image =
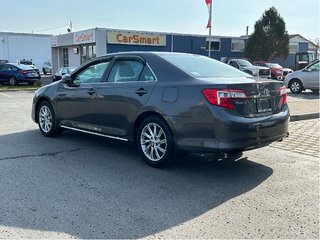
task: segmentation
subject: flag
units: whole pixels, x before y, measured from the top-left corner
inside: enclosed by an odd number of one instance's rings
[[[209,17],[207,25],[206,29],[207,28],[211,28],[212,27],[211,24],[211,14],[212,16],[211,12],[211,8],[212,0],[205,0],[205,2],[208,8]]]

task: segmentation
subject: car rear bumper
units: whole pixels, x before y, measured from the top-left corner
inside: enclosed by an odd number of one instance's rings
[[[177,123],[179,122],[176,134],[177,146],[179,149],[191,152],[228,152],[249,150],[259,148],[268,145],[273,142],[281,140],[288,136],[289,114],[288,106],[283,106],[283,111],[274,115],[256,118],[252,118],[236,117],[221,111],[219,115],[214,117],[214,120],[209,121],[204,119],[199,119],[199,121],[189,125],[187,119],[172,119]]]
[[[40,74],[38,77],[21,77],[16,80],[19,82],[34,82],[41,79],[41,78]]]

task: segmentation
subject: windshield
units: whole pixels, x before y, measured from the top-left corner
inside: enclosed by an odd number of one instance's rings
[[[247,74],[226,64],[210,58],[202,56],[189,54],[165,54],[159,53],[159,55],[166,60],[184,71],[189,74],[195,77],[247,77]]]
[[[241,67],[249,67],[253,66],[249,61],[242,59],[238,59],[238,63],[239,63]]]
[[[71,74],[75,69],[76,71],[76,67],[69,67],[69,70]]]
[[[272,68],[282,68],[282,66],[276,63],[266,63],[267,67]]]

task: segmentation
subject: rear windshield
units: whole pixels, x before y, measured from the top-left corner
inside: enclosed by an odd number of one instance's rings
[[[23,70],[28,70],[35,69],[35,68],[29,65],[28,65],[21,64],[17,65],[17,67]]]
[[[199,78],[208,77],[245,77],[249,76],[249,75],[233,67],[226,64],[210,58],[202,56],[189,54],[163,54],[159,53],[159,56],[163,58],[174,65],[178,67],[187,73],[195,77],[201,77]]]

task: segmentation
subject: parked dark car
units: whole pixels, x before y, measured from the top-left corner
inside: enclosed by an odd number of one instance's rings
[[[41,78],[39,70],[33,67],[31,67],[27,65],[11,63],[7,63],[5,64],[1,64],[0,67],[0,83],[8,83],[13,86],[19,83],[29,83],[27,84],[32,85],[34,84],[36,80],[40,80]]]
[[[90,61],[69,75],[65,75],[62,80],[41,88],[36,91],[33,101],[32,118],[37,123],[42,134],[49,137],[57,136],[63,128],[134,143],[145,162],[153,167],[161,167],[173,161],[176,154],[183,152],[219,152],[226,156],[265,146],[275,141],[281,140],[288,135],[289,110],[287,104],[286,89],[282,82],[270,80],[260,80],[223,63],[203,56],[179,53],[132,52],[106,55]]]
[[[60,67],[54,75],[53,78],[53,82],[57,81],[62,79],[63,75],[67,74],[71,74],[76,68],[77,67],[61,67],[61,69]]]

